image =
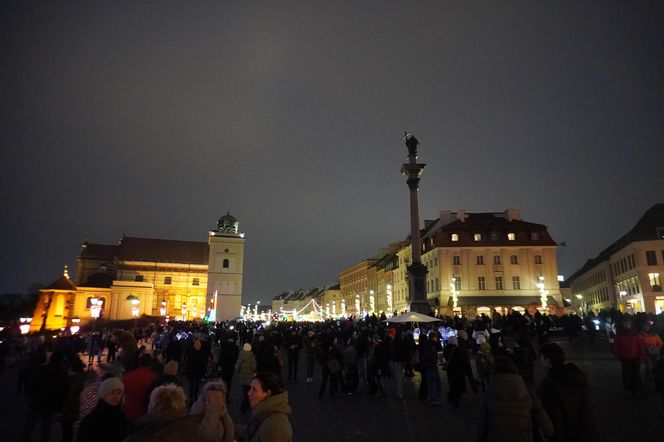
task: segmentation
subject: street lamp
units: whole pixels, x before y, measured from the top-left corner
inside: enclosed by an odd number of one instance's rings
[[[373,289],[372,288],[369,292],[370,311],[371,314],[373,314],[375,310],[375,293]]]
[[[80,322],[80,318],[76,317],[73,317],[72,320],[71,320],[74,325],[70,326],[70,330],[72,335],[78,333],[79,329],[80,331],[80,326],[78,325]]]
[[[28,334],[30,330],[30,324],[33,318],[31,317],[26,317],[24,318],[20,318],[20,324],[19,329],[20,327],[21,334]]]
[[[90,299],[90,312],[91,316],[93,319],[93,327],[92,331],[94,332],[95,330],[97,317],[98,318],[100,315],[103,303],[103,301],[102,300],[95,297],[94,297]]]
[[[161,306],[160,311],[161,316],[165,316],[167,311],[166,307],[167,305],[167,303],[165,299],[164,298],[161,302]]]
[[[258,309],[260,302],[261,301],[257,301],[255,306],[254,313],[254,320],[258,320]]]
[[[393,310],[392,290],[392,286],[391,284],[387,284],[386,289],[386,293],[387,309],[390,315],[392,314]]]
[[[542,306],[540,307],[544,310],[548,309],[547,308],[547,293],[544,288],[544,278],[541,274],[538,278],[539,279],[539,283],[537,283],[537,287],[539,288],[540,292],[540,298]]]
[[[356,295],[355,300],[355,308],[356,316],[358,316],[359,318],[360,312],[360,299],[359,295]]]
[[[182,316],[182,320],[185,321],[186,321],[187,314],[186,303],[184,302],[183,301],[181,310]]]
[[[133,295],[131,295],[127,297],[127,299],[132,305],[131,312],[134,319],[135,320],[134,327],[135,329],[137,326],[137,318],[139,314],[139,309],[138,304],[139,306],[140,302],[139,298]]]

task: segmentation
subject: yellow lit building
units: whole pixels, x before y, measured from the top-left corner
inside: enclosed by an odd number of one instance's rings
[[[510,209],[497,213],[475,213],[440,211],[438,219],[426,221],[422,234],[422,262],[428,269],[426,278],[427,298],[437,312],[451,315],[454,311],[471,316],[494,309],[504,313],[511,309],[532,311],[546,304],[545,311],[552,312],[562,309],[556,255],[556,244],[548,233],[546,226],[523,221],[518,210]],[[354,308],[354,300],[358,295],[361,302],[360,310],[369,309],[369,303],[364,295],[374,293],[377,312],[403,311],[409,309],[410,299],[407,267],[412,263],[412,251],[409,241],[403,241],[373,260],[365,260],[339,273],[342,296]]]
[[[181,241],[123,236],[117,245],[83,243],[81,252],[77,260],[76,285],[69,277],[68,272],[52,284],[41,290],[31,327],[32,331],[44,329],[54,329],[70,326],[72,318],[80,318],[82,323],[92,320],[93,300],[99,300],[101,307],[98,317],[112,320],[133,318],[135,314],[142,315],[165,316],[180,320],[203,319],[214,307],[217,320],[233,319],[239,315],[241,306],[244,247],[244,234],[238,232],[239,224],[235,218],[228,214],[220,218],[217,228],[209,231],[208,242]]]
[[[582,309],[596,311],[613,307],[629,313],[646,312],[654,312],[658,314],[664,312],[664,292],[662,292],[662,278],[664,278],[664,204],[660,203],[653,206],[646,212],[632,229],[604,250],[595,258],[587,261],[585,265],[568,279],[572,294]]]

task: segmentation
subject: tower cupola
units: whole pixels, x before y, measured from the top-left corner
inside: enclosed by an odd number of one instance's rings
[[[217,231],[221,233],[225,233],[238,234],[239,227],[239,223],[236,218],[231,215],[228,211],[227,214],[223,216],[218,220]]]

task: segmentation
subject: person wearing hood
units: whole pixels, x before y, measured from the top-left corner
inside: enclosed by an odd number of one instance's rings
[[[480,411],[478,430],[478,442],[532,442],[536,433],[541,431],[546,438],[553,434],[553,425],[538,399],[530,395],[522,378],[518,373],[518,369],[511,359],[503,356],[495,358],[495,371],[488,389],[484,396]]]
[[[539,395],[543,407],[553,424],[554,434],[549,438],[549,442],[590,442],[598,439],[598,433],[594,426],[592,415],[589,386],[585,375],[574,363],[565,363],[565,354],[563,348],[555,343],[547,343],[540,349],[540,353],[543,366],[548,370],[546,377],[541,383],[539,389]]]
[[[259,372],[252,381],[248,396],[252,409],[252,415],[244,431],[243,442],[293,442],[292,428],[287,415],[291,413],[291,408],[288,402],[288,393],[285,389],[282,379],[272,372]]]
[[[98,391],[98,396],[99,400],[97,406],[88,414],[82,419],[78,431],[77,442],[119,442],[125,439],[127,428],[127,420],[121,407],[124,394],[124,384],[118,377],[109,377],[100,384]]]
[[[253,378],[256,374],[257,368],[256,359],[253,353],[251,344],[247,342],[243,346],[236,363],[235,370],[238,374],[239,382],[243,391],[243,399],[240,407],[241,413],[246,413],[249,409],[249,400],[247,395],[250,389],[250,385]]]
[[[137,423],[136,430],[127,438],[125,442],[158,442],[166,440],[186,440],[190,439],[206,442],[230,442],[234,440],[234,426],[225,405],[226,387],[222,382],[210,382],[202,388],[198,400],[192,407],[191,413],[187,415],[187,400],[183,388],[172,384],[159,386],[152,392],[148,408],[148,414]]]

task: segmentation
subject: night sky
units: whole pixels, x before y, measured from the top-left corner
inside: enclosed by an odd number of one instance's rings
[[[401,137],[407,129],[420,139],[420,161],[427,163],[420,189],[420,219],[436,218],[439,210],[490,212],[519,207],[524,220],[547,225],[554,240],[568,244],[559,250],[559,272],[569,275],[632,227],[645,210],[664,199],[664,1],[628,1],[457,1],[399,2],[361,1],[59,2],[0,2],[0,230],[0,293],[25,291],[34,283],[48,284],[60,276],[64,263],[74,269],[82,241],[115,244],[123,235],[201,241],[227,210],[237,217],[247,238],[244,279],[245,302],[266,301],[283,290],[313,287],[336,281],[339,271],[409,235],[408,188],[399,171],[407,153]]]

